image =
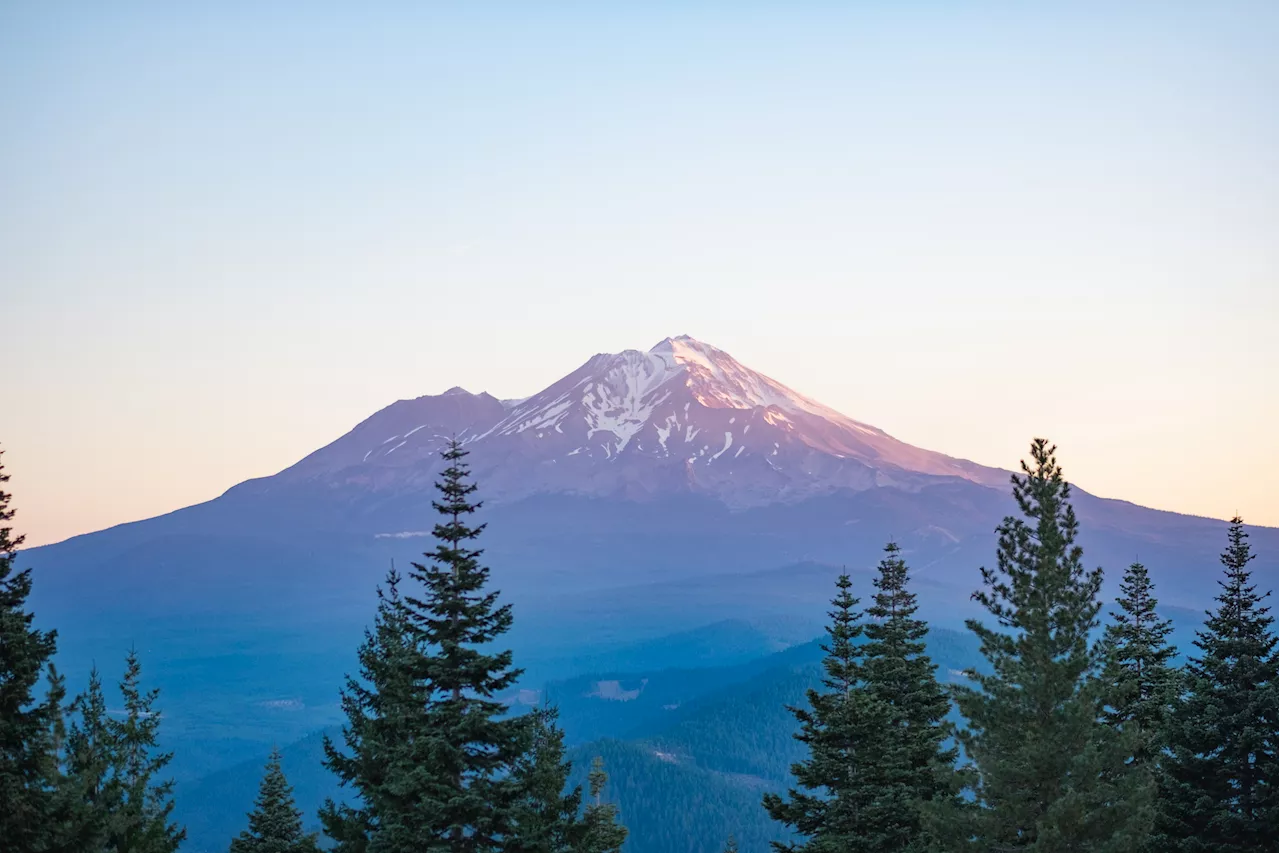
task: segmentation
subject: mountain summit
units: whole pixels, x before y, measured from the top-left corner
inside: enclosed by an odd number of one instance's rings
[[[526,399],[506,401],[454,387],[440,395],[401,401],[375,414],[342,438],[277,476],[287,482],[327,480],[330,487],[394,491],[423,489],[435,474],[440,448],[454,435],[467,444],[490,500],[512,500],[539,493],[561,493],[645,499],[682,491],[708,495],[735,509],[791,501],[842,490],[894,487],[911,490],[939,478],[958,478],[986,485],[1004,485],[1006,473],[908,445],[811,399],[746,366],[722,350],[687,336],[666,338],[648,350],[595,355],[576,370]]]

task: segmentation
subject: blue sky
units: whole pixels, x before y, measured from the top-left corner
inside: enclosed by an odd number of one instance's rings
[[[0,9],[0,280],[8,377],[0,431],[23,528],[35,543],[169,510],[286,466],[392,400],[462,386],[503,396],[527,396],[599,352],[648,347],[664,336],[688,332],[813,397],[915,444],[991,464],[1014,466],[1034,434],[1056,439],[1069,475],[1090,491],[1169,509],[1278,522],[1277,7],[1260,3],[863,3],[431,4],[6,2]]]

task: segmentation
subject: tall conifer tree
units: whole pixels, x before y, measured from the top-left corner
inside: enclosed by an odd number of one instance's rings
[[[916,597],[908,590],[909,571],[897,545],[890,543],[878,568],[873,602],[861,623],[847,574],[840,577],[832,610],[824,692],[809,691],[810,709],[793,709],[801,723],[800,740],[809,746],[810,758],[792,769],[803,791],[792,790],[787,801],[773,794],[764,798],[767,811],[807,840],[798,845],[774,845],[779,849],[822,851],[849,849],[877,853],[931,850],[924,809],[961,811],[960,778],[955,770],[956,749],[943,746],[952,731],[945,720],[951,704],[925,651],[926,623],[916,618]],[[867,639],[860,647],[856,642],[860,635]]]
[[[410,576],[425,587],[424,598],[406,597],[406,610],[428,653],[420,657],[416,673],[431,689],[423,722],[422,764],[415,761],[409,785],[433,805],[436,827],[446,835],[454,852],[500,849],[520,788],[509,775],[524,751],[526,721],[517,718],[503,719],[507,707],[495,697],[513,685],[521,672],[513,668],[510,650],[494,651],[491,646],[512,624],[511,605],[498,605],[498,591],[486,589],[490,571],[478,561],[483,551],[473,546],[486,525],[472,525],[468,518],[482,506],[470,498],[478,487],[468,480],[467,454],[455,439],[443,454],[446,466],[437,485],[441,498],[432,504],[444,519],[432,529],[438,544],[425,565],[414,563]]]
[[[567,853],[578,848],[583,834],[583,824],[579,817],[583,797],[580,785],[566,791],[572,764],[565,759],[563,733],[557,725],[557,710],[551,706],[534,710],[529,716],[531,742],[515,773],[521,787],[519,799],[514,807],[510,841],[505,845],[505,853]]]
[[[926,835],[922,813],[926,807],[949,806],[959,810],[960,779],[955,770],[956,748],[943,746],[953,731],[945,719],[950,709],[950,698],[937,681],[935,667],[924,650],[928,625],[916,617],[916,595],[908,590],[909,571],[897,545],[888,543],[874,583],[876,590],[863,631],[867,641],[861,650],[863,687],[873,699],[885,706],[889,724],[869,732],[872,740],[863,743],[862,749],[875,760],[867,762],[861,781],[866,799],[875,804],[864,810],[864,839],[857,848],[868,853],[892,853],[929,850],[932,845]]]
[[[1130,851],[1150,830],[1150,789],[1126,769],[1127,754],[1120,738],[1101,721],[1103,692],[1097,675],[1097,652],[1090,644],[1090,631],[1097,626],[1102,571],[1085,569],[1076,539],[1079,524],[1069,502],[1070,490],[1048,442],[1036,438],[1031,447],[1031,464],[1022,463],[1022,475],[1013,475],[1013,496],[1023,517],[1007,517],[1000,526],[996,570],[982,569],[984,588],[973,596],[996,619],[994,627],[972,619],[967,623],[981,641],[981,651],[990,663],[991,673],[966,672],[973,685],[956,688],[957,703],[968,722],[959,739],[977,771],[975,819],[954,841],[986,851],[1021,850]]]
[[[120,685],[123,706],[122,719],[110,717],[97,668],[91,670],[88,688],[71,703],[71,720],[63,753],[65,772],[58,794],[59,810],[55,849],[85,853],[174,853],[185,839],[186,830],[171,821],[173,781],[156,779],[173,757],[158,750],[158,730],[162,715],[153,708],[159,690],[142,691],[141,669],[136,652],[130,651],[126,661],[126,673]]]
[[[1136,764],[1153,773],[1164,747],[1169,719],[1178,689],[1178,673],[1170,664],[1178,651],[1167,640],[1173,629],[1171,621],[1159,618],[1153,584],[1144,565],[1135,562],[1129,567],[1121,584],[1121,593],[1104,637],[1105,663],[1103,673],[1107,705],[1103,718],[1128,739]]]
[[[791,708],[801,727],[795,738],[808,747],[809,757],[791,767],[798,786],[790,789],[785,799],[775,793],[764,796],[763,805],[770,816],[793,830],[803,841],[797,844],[774,844],[774,849],[815,852],[858,848],[866,840],[867,810],[875,808],[875,795],[866,784],[872,765],[883,757],[862,747],[876,743],[874,731],[887,725],[890,719],[885,706],[865,690],[858,689],[863,676],[857,642],[863,631],[849,575],[842,573],[837,582],[837,592],[830,612],[829,643],[825,646],[823,691],[811,689],[807,692],[808,706]]]
[[[1227,548],[1221,558],[1225,573],[1216,611],[1211,612],[1195,643],[1200,653],[1186,664],[1185,695],[1175,708],[1171,736],[1172,753],[1164,761],[1167,770],[1157,840],[1165,849],[1187,853],[1277,849],[1277,641],[1269,608],[1261,604],[1270,593],[1260,594],[1252,580],[1249,564],[1254,558],[1240,517],[1231,521]]]
[[[126,672],[120,684],[124,715],[122,719],[106,719],[113,767],[107,782],[107,799],[112,809],[108,816],[108,849],[136,853],[174,853],[186,838],[186,830],[170,820],[174,806],[172,798],[173,781],[156,778],[172,760],[172,754],[158,751],[158,734],[161,716],[154,706],[160,691],[153,689],[144,691],[141,686],[141,667],[136,651],[131,649],[126,659]]]
[[[628,836],[628,830],[620,823],[617,805],[603,799],[603,793],[607,783],[607,776],[603,767],[603,759],[597,755],[588,776],[588,782],[590,801],[583,813],[581,833],[574,846],[575,853],[619,853]]]
[[[360,677],[347,676],[341,702],[347,719],[341,732],[349,755],[342,751],[328,737],[324,737],[325,765],[358,797],[355,803],[326,802],[319,813],[325,834],[334,841],[337,853],[364,853],[376,835],[383,849],[392,850],[395,835],[406,830],[403,814],[412,807],[412,792],[398,789],[391,768],[396,755],[409,738],[425,703],[424,694],[411,672],[418,652],[398,589],[402,579],[393,566],[387,575],[385,589],[377,589],[378,605],[373,630],[366,629],[359,651]]]
[[[407,594],[381,600],[378,626],[361,647],[362,682],[349,678],[343,701],[349,719],[344,734],[350,756],[328,744],[327,765],[362,795],[360,806],[327,806],[322,815],[326,831],[344,851],[375,851],[379,853],[420,853],[437,850],[464,853],[501,849],[508,837],[521,786],[513,773],[527,743],[527,720],[505,717],[506,707],[496,696],[513,685],[520,672],[512,668],[510,651],[492,651],[492,644],[511,627],[510,605],[498,606],[498,592],[486,590],[489,575],[474,544],[485,526],[468,522],[480,505],[470,499],[477,487],[469,481],[464,452],[455,440],[443,454],[446,466],[437,485],[440,497],[433,505],[443,518],[432,530],[437,544],[426,565],[414,563],[410,576],[423,589],[420,597]]]
[[[61,792],[67,812],[67,819],[64,825],[65,848],[94,853],[106,850],[111,817],[119,811],[121,790],[109,782],[117,760],[101,679],[96,666],[91,669],[87,690],[75,698],[70,707],[72,718],[68,733],[64,759],[65,779]]]
[[[248,814],[248,828],[232,841],[229,853],[320,853],[315,835],[303,833],[302,812],[296,808],[291,787],[281,767],[281,756],[278,749],[273,749],[267,763],[253,811]]]
[[[18,853],[46,850],[50,845],[58,777],[55,730],[62,716],[59,690],[46,691],[45,697],[37,698],[36,687],[56,649],[56,632],[36,630],[27,603],[32,587],[31,570],[15,570],[17,552],[25,537],[14,534],[10,523],[16,512],[9,505],[12,496],[2,488],[10,478],[0,462],[0,805],[0,851]]]

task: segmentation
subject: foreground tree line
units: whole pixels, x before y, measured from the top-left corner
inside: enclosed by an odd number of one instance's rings
[[[510,651],[492,650],[512,622],[510,605],[500,605],[474,543],[484,527],[467,522],[478,507],[459,445],[447,449],[435,507],[442,517],[433,531],[437,547],[407,574],[412,590],[402,593],[404,578],[392,568],[379,592],[377,614],[358,651],[359,677],[348,677],[341,699],[347,718],[341,746],[325,740],[326,765],[354,795],[349,803],[327,802],[318,815],[331,849],[347,853],[400,853],[509,851],[513,853],[616,853],[627,838],[615,806],[604,798],[607,777],[599,759],[592,765],[587,790],[566,790],[571,769],[554,707],[512,717],[501,697],[520,677]],[[62,678],[50,662],[56,650],[56,632],[36,630],[26,604],[32,585],[30,570],[13,571],[22,536],[12,536],[10,494],[0,490],[0,851],[18,853],[170,853],[182,844],[186,831],[172,822],[172,783],[159,778],[173,756],[158,750],[157,692],[141,690],[138,656],[131,650],[121,690],[124,715],[109,713],[96,669],[90,676],[88,689],[68,704]],[[272,752],[246,829],[230,844],[231,853],[314,853],[322,848],[317,835],[306,833],[277,751]],[[48,682],[42,698],[36,689],[42,673]],[[9,481],[0,464],[0,484]]]
[[[1110,622],[1100,634],[1102,570],[1085,568],[1068,487],[1049,443],[1037,439],[1012,488],[1019,513],[1000,524],[996,563],[974,595],[991,619],[969,621],[987,664],[951,686],[939,683],[900,548],[889,543],[864,610],[847,573],[839,578],[832,605],[823,684],[793,711],[809,757],[792,768],[796,784],[784,795],[766,795],[762,808],[795,838],[778,851],[920,853],[939,851],[1228,851],[1277,849],[1277,661],[1273,619],[1250,578],[1251,552],[1241,519],[1232,520],[1217,600],[1185,665],[1175,668],[1170,623],[1157,615],[1153,584],[1142,564],[1128,567]],[[513,622],[509,605],[499,603],[475,543],[484,528],[469,521],[476,509],[463,449],[447,449],[436,508],[435,549],[405,575],[390,571],[341,699],[346,719],[340,744],[325,740],[325,764],[352,794],[347,802],[326,802],[319,815],[326,842],[307,832],[274,750],[245,829],[231,844],[231,853],[417,853],[421,852],[606,853],[620,850],[627,836],[616,807],[605,799],[606,772],[597,758],[586,791],[566,784],[572,770],[552,706],[513,716],[501,698],[522,674],[498,642]],[[172,820],[172,785],[160,778],[171,756],[158,750],[156,692],[141,689],[138,656],[130,651],[121,690],[124,714],[109,713],[96,670],[86,691],[68,703],[62,678],[51,663],[57,635],[36,629],[27,605],[31,573],[13,570],[21,537],[12,537],[10,496],[0,489],[0,852],[170,853],[186,835]]]
[[[896,544],[888,544],[871,606],[859,613],[848,575],[840,577],[832,611],[823,690],[810,690],[807,707],[793,709],[810,757],[792,768],[797,784],[786,796],[765,796],[766,811],[802,838],[777,850],[888,853],[892,851],[1264,851],[1277,849],[1277,643],[1270,614],[1250,577],[1252,557],[1241,518],[1231,521],[1217,604],[1195,641],[1197,651],[1182,668],[1173,668],[1172,623],[1157,616],[1153,582],[1141,563],[1127,569],[1110,623],[1098,638],[1102,570],[1085,568],[1070,491],[1048,442],[1037,440],[1012,487],[1019,513],[1000,524],[996,567],[981,570],[982,588],[972,596],[990,613],[990,621],[968,620],[988,666],[964,673],[964,683],[943,688],[925,651],[926,624],[915,616],[917,599],[908,589],[908,571]],[[947,720],[953,702],[960,722]]]
[[[90,671],[87,689],[67,704],[64,680],[51,661],[56,651],[56,632],[36,629],[26,603],[33,585],[30,570],[14,571],[17,552],[25,537],[12,534],[11,495],[2,488],[9,479],[0,463],[0,851],[19,853],[125,853],[168,853],[179,848],[186,832],[169,819],[174,806],[171,782],[159,778],[173,756],[158,750],[157,737],[161,718],[154,705],[159,692],[142,688],[140,661],[131,649],[119,689],[122,711],[109,712],[98,670]],[[42,674],[47,679],[43,697],[36,695]]]
[[[327,802],[319,814],[325,833],[341,853],[500,850],[516,853],[607,853],[621,849],[627,831],[617,823],[615,806],[601,800],[606,775],[597,763],[590,777],[590,801],[584,806],[581,788],[565,793],[570,769],[553,707],[514,717],[498,696],[515,684],[522,671],[513,667],[510,650],[494,651],[494,644],[512,625],[511,605],[498,603],[498,591],[486,589],[489,574],[474,543],[485,526],[468,523],[478,507],[461,448],[455,441],[443,455],[445,463],[434,504],[442,519],[432,530],[437,545],[425,564],[411,563],[412,592],[401,593],[402,577],[392,567],[381,590],[374,625],[359,648],[360,678],[348,677],[341,701],[347,718],[341,747],[325,739],[326,766],[356,795],[352,803]]]

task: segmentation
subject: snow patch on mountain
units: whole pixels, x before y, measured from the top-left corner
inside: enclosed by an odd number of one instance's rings
[[[672,431],[676,426],[677,416],[673,414],[668,416],[662,424],[655,424],[655,431],[664,456],[669,455],[667,441]]]
[[[683,367],[687,385],[693,390],[695,399],[708,408],[732,408],[736,409],[775,408],[784,412],[802,412],[848,424],[867,434],[883,434],[880,430],[861,424],[742,365],[722,350],[687,336],[663,339],[649,351],[673,367]],[[774,417],[786,417],[775,413]]]
[[[512,406],[509,415],[491,429],[488,434],[504,437],[530,428],[551,429],[564,433],[563,422],[573,413],[582,418],[588,440],[600,433],[608,433],[613,440],[604,445],[606,458],[612,458],[623,451],[639,431],[644,428],[655,409],[671,396],[671,391],[663,388],[674,375],[675,369],[663,359],[648,353],[629,350],[616,355],[598,355],[580,369],[577,381],[548,400],[551,392],[563,387],[562,383]]]

